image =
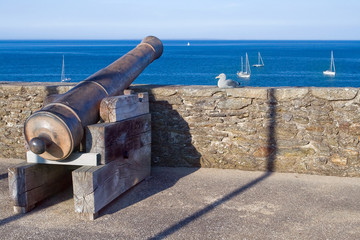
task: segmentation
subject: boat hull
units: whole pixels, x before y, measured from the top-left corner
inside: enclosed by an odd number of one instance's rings
[[[239,78],[250,78],[250,74],[241,72],[238,72],[237,75]]]
[[[70,82],[71,80],[71,78],[65,78],[60,80],[62,81],[60,82]]]
[[[324,73],[322,74],[329,76],[335,76],[335,72],[334,72],[327,70],[322,72]]]

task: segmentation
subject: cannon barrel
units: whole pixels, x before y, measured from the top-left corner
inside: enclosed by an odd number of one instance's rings
[[[163,49],[162,43],[157,37],[149,36],[142,40],[140,44],[123,56],[105,68],[97,72],[78,84],[73,88],[64,94],[56,98],[50,103],[46,105],[40,110],[32,114],[26,121],[24,125],[24,133],[25,139],[31,151],[48,160],[52,160],[56,161],[66,159],[80,143],[84,134],[84,127],[99,121],[99,108],[101,100],[106,97],[110,96],[123,94],[123,92],[150,63],[161,56]]]

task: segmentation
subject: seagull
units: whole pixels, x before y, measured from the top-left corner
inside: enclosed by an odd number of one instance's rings
[[[218,84],[217,84],[219,88],[239,88],[241,84],[236,81],[230,79],[226,79],[226,75],[223,73],[222,73],[215,78],[218,79]]]

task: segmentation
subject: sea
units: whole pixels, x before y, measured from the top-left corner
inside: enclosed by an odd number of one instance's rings
[[[360,41],[259,41],[241,40],[237,41],[221,40],[163,40],[164,50],[163,55],[157,60],[150,64],[133,83],[137,84],[182,85],[217,85],[215,77],[224,72],[228,78],[238,81],[242,86],[265,87],[279,87],[283,86],[302,87],[360,87]],[[71,78],[71,82],[80,82],[99,70],[105,67],[135,47],[142,40],[0,40],[0,81],[20,82],[60,82],[62,64],[64,55],[66,77]],[[241,70],[241,57],[248,53],[250,65],[258,63],[258,52],[260,52],[265,66],[260,68],[251,67],[251,77],[247,79],[241,79],[237,77],[236,73]],[[333,51],[336,70],[336,77],[325,76],[322,71],[330,69],[330,61],[331,51]]]

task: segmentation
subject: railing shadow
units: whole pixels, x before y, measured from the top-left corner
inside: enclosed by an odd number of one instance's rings
[[[277,103],[275,96],[275,91],[277,91],[273,88],[268,89],[268,107],[269,105],[268,119],[269,123],[268,124],[268,132],[267,147],[272,150],[268,151],[270,153],[266,160],[267,166],[267,171],[272,173],[275,169],[274,168],[274,163],[276,159],[277,151],[278,150],[276,138],[276,131]]]
[[[17,214],[13,215],[3,219],[0,219],[0,227],[4,225],[17,220],[23,217],[25,215],[23,214]]]
[[[276,111],[277,103],[275,97],[275,89],[271,88],[268,92],[268,104],[269,108],[268,115],[268,131],[267,148],[271,150],[266,160],[267,162],[267,170],[264,174],[248,183],[238,188],[220,199],[200,210],[187,217],[175,224],[162,231],[151,238],[152,240],[159,239],[163,239],[171,235],[182,228],[194,221],[200,218],[214,209],[237,196],[242,193],[258,184],[266,179],[271,176],[274,170],[274,163],[276,159],[277,150],[276,133],[275,131],[276,127]]]

